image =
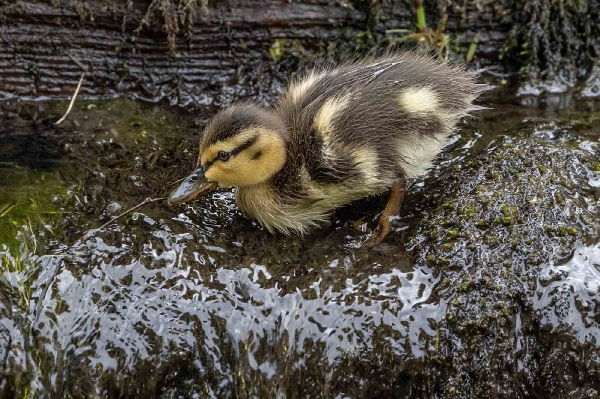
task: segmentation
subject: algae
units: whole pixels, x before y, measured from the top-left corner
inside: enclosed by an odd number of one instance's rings
[[[476,58],[479,52],[496,54],[507,72],[521,71],[521,84],[524,93],[563,92],[579,84],[583,86],[582,90],[592,97],[597,95],[598,65],[600,54],[600,26],[596,21],[600,20],[600,9],[595,2],[581,1],[526,1],[518,0],[458,2],[434,1],[426,2],[419,0],[409,3],[413,21],[409,27],[405,18],[407,1],[372,1],[369,6],[376,11],[368,13],[376,19],[367,24],[374,48],[396,48],[410,40],[417,40],[424,48],[433,52],[439,57],[468,62],[474,61],[494,67],[494,60]],[[492,44],[479,49],[478,41],[492,38]],[[498,33],[480,28],[490,22],[497,28]],[[506,34],[501,27],[511,27]],[[450,26],[450,32],[444,33],[446,26]],[[429,26],[438,26],[433,31]],[[394,28],[400,24],[403,28]]]
[[[560,80],[572,86],[579,80],[586,80],[597,65],[600,52],[600,27],[597,22],[600,18],[600,10],[595,2],[579,1],[571,1],[557,2],[549,0],[542,0],[534,2],[520,1],[515,2],[513,10],[518,11],[516,20],[511,32],[511,36],[507,40],[515,44],[514,50],[522,49],[520,54],[524,60],[526,79],[534,80],[543,80],[560,85]]]
[[[20,245],[25,246],[22,250],[28,253],[37,253],[37,240],[42,239],[47,239],[53,235],[51,226],[63,217],[66,211],[57,206],[67,195],[67,186],[52,173],[44,172],[31,172],[25,168],[15,165],[7,167],[0,167],[0,200],[2,211],[0,215],[0,244],[5,245],[7,250],[17,254]]]

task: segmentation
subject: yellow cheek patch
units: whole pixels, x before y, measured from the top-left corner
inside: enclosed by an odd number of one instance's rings
[[[223,172],[220,167],[221,166],[216,164],[209,168],[209,169],[205,175],[206,179],[210,181],[215,181],[219,182],[224,179],[223,178]]]
[[[211,146],[202,152],[202,164],[213,161],[218,151],[230,151],[246,147],[233,156],[226,162],[216,161],[206,172],[205,177],[210,181],[216,181],[221,186],[243,187],[260,184],[281,170],[286,160],[286,150],[285,143],[277,132],[270,130],[257,128],[252,130],[252,135],[241,134],[242,139],[234,140],[234,138]],[[254,143],[248,147],[249,141]],[[256,157],[257,152],[261,155]]]

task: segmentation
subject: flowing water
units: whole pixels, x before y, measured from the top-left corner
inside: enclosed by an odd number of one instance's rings
[[[173,208],[161,200],[135,210],[102,230],[93,230],[148,197],[163,197],[194,167],[199,136],[206,119],[165,107],[124,100],[78,102],[66,122],[57,127],[52,124],[65,109],[66,103],[7,102],[2,105],[0,132],[0,335],[0,397],[7,398],[61,397],[110,398],[266,397],[529,398],[558,397],[591,398],[600,395],[600,216],[600,118],[598,102],[561,95],[538,99],[491,93],[485,104],[493,108],[463,122],[434,169],[425,178],[411,182],[400,217],[394,221],[394,231],[377,249],[360,249],[360,244],[374,227],[385,198],[366,199],[338,211],[328,226],[302,238],[270,234],[237,210],[231,189]]]

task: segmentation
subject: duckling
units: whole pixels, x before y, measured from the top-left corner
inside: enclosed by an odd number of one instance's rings
[[[474,76],[462,69],[415,53],[399,53],[370,60],[342,64],[336,67],[314,71],[292,82],[274,109],[267,109],[250,102],[237,103],[219,112],[208,125],[200,142],[197,169],[168,197],[169,204],[180,204],[221,186],[234,187],[236,202],[242,212],[255,219],[270,231],[303,234],[326,221],[334,210],[353,201],[389,191],[389,199],[380,218],[377,230],[366,242],[367,247],[381,243],[391,229],[390,217],[398,214],[403,200],[407,179],[417,178],[426,172],[454,131],[457,120],[480,107],[471,104],[480,94]]]

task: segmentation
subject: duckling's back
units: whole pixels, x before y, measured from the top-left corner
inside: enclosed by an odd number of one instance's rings
[[[311,158],[303,160],[311,179],[317,183],[340,183],[350,181],[359,181],[370,186],[373,191],[383,190],[399,178],[416,178],[428,169],[451,134],[458,119],[477,107],[471,105],[478,95],[478,87],[472,74],[457,66],[452,66],[424,56],[408,53],[384,57],[376,60],[345,64],[335,68],[312,73],[302,79],[291,84],[279,107],[279,112],[290,127],[290,151],[292,158],[296,155],[311,154]]]

